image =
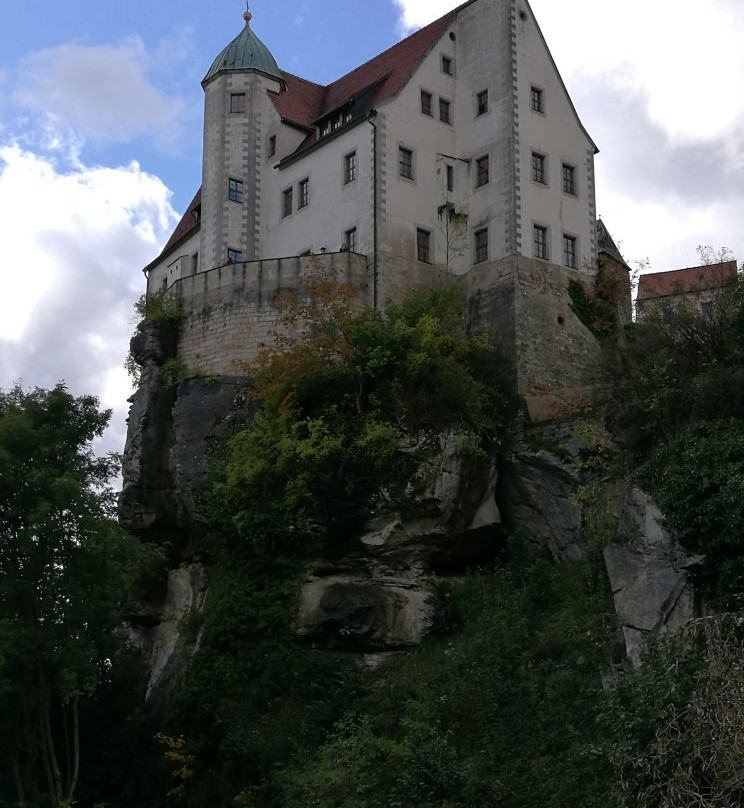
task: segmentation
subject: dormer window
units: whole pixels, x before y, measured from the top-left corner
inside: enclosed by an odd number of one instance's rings
[[[320,138],[326,137],[332,133],[340,130],[343,126],[351,121],[353,116],[352,111],[352,104],[348,103],[342,109],[338,110],[321,120],[318,125],[318,133]]]

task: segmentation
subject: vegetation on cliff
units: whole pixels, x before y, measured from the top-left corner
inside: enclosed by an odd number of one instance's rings
[[[502,363],[484,336],[468,335],[458,297],[451,289],[421,294],[379,313],[355,311],[342,291],[320,278],[308,301],[286,301],[285,329],[277,347],[249,369],[256,382],[213,453],[203,551],[214,561],[205,611],[182,625],[182,639],[193,653],[157,737],[126,699],[136,694],[136,672],[123,663],[111,628],[120,617],[122,585],[132,566],[126,544],[108,517],[105,480],[112,467],[91,457],[88,443],[106,421],[90,399],[74,400],[61,388],[27,394],[17,390],[0,396],[0,565],[0,745],[8,765],[0,768],[0,804],[65,805],[76,764],[60,765],[61,791],[42,756],[80,728],[79,804],[261,808],[467,808],[729,806],[744,799],[740,775],[744,638],[737,616],[706,618],[678,636],[651,642],[639,674],[624,674],[617,664],[615,625],[599,550],[613,526],[586,524],[590,560],[561,567],[529,555],[516,534],[498,558],[434,589],[430,632],[420,646],[367,669],[352,655],[298,641],[292,626],[307,558],[341,555],[382,498],[403,508],[443,430],[457,430],[474,464],[498,447],[510,418]],[[625,471],[648,486],[688,548],[704,555],[699,584],[707,602],[720,609],[737,609],[744,584],[744,462],[744,288],[736,281],[705,316],[691,309],[663,309],[622,331],[620,347],[611,347],[616,395],[607,416],[625,451]],[[585,316],[600,323],[609,343],[618,326],[605,327],[614,307],[587,297]],[[50,517],[59,501],[81,503],[79,523]],[[25,623],[20,595],[43,610],[44,619]],[[599,449],[589,457],[596,479],[611,473]],[[43,730],[45,705],[50,706],[52,746]],[[41,574],[25,582],[38,552]],[[25,539],[24,560],[19,566],[13,547]],[[19,793],[17,772],[35,774]],[[24,482],[39,461],[33,486]],[[612,473],[622,466],[613,454]]]

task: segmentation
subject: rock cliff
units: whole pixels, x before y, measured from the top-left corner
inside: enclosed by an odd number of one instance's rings
[[[485,462],[474,463],[461,452],[456,433],[441,436],[439,453],[420,474],[425,481],[404,508],[381,508],[341,558],[319,558],[308,564],[294,625],[296,634],[317,644],[373,655],[407,647],[419,641],[429,624],[428,597],[434,581],[492,561],[504,550],[507,533],[521,535],[528,545],[560,562],[580,561],[587,553],[581,489],[592,476],[579,461],[582,446],[572,423],[533,430]],[[210,559],[204,539],[207,527],[199,510],[198,495],[206,480],[209,445],[219,438],[233,414],[246,408],[247,377],[174,379],[164,372],[173,344],[166,331],[142,325],[132,340],[132,355],[142,366],[140,385],[133,397],[123,467],[124,484],[120,504],[120,521],[127,529],[167,549],[171,567],[156,594],[157,606],[133,621],[133,637],[150,658],[150,694],[166,693],[171,679],[198,641],[193,625],[207,597]],[[649,497],[637,488],[620,481],[607,481],[611,494],[607,510],[614,529],[603,551],[627,658],[637,665],[640,645],[647,632],[673,630],[693,616],[694,599],[688,571],[697,559],[687,557],[663,526],[663,519]]]

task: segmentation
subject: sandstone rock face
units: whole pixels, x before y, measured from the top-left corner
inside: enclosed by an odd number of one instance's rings
[[[428,627],[430,612],[427,600],[432,582],[440,571],[458,570],[492,559],[501,545],[503,535],[499,510],[495,498],[497,475],[495,461],[481,467],[477,476],[455,433],[441,438],[441,449],[419,473],[419,479],[412,482],[412,493],[404,512],[385,509],[369,522],[367,531],[358,539],[358,547],[336,563],[311,565],[304,584],[296,627],[298,634],[335,647],[348,647],[365,653],[398,649],[418,643]]]
[[[604,548],[604,558],[613,595],[617,617],[624,636],[627,655],[633,665],[638,667],[643,643],[649,633],[663,633],[679,629],[695,616],[695,598],[689,570],[702,558],[688,555],[664,526],[662,514],[649,496],[636,487],[618,486],[614,509],[618,527],[617,540]]]
[[[577,497],[581,476],[579,470],[547,450],[532,450],[524,443],[519,443],[502,464],[502,481],[499,487],[499,496],[510,530],[519,532],[526,537],[530,544],[548,550],[556,561],[574,561],[584,558],[586,549],[581,530],[582,509]]]
[[[156,619],[153,625],[136,625],[131,627],[131,637],[133,644],[141,649],[147,660],[150,673],[146,696],[148,700],[162,701],[185,660],[198,647],[199,637],[198,630],[199,616],[203,608],[207,591],[207,571],[203,564],[189,561],[169,571],[166,591],[160,607],[156,611]]]
[[[362,568],[358,572],[328,571],[311,571],[303,586],[302,597],[296,624],[296,633],[335,647],[347,647],[357,650],[392,650],[412,645],[419,641],[426,630],[428,619],[426,576],[400,574],[387,576],[371,574]]]

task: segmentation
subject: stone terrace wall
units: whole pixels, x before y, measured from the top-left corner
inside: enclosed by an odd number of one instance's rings
[[[367,302],[368,267],[366,257],[349,251],[318,256],[295,257],[230,264],[178,280],[173,286],[181,301],[183,314],[177,355],[191,374],[235,376],[244,373],[244,363],[253,359],[261,349],[272,343],[272,332],[276,331],[279,323],[279,313],[274,303],[281,292],[293,292],[306,297],[302,279],[324,271],[337,282],[350,284],[361,309]]]

